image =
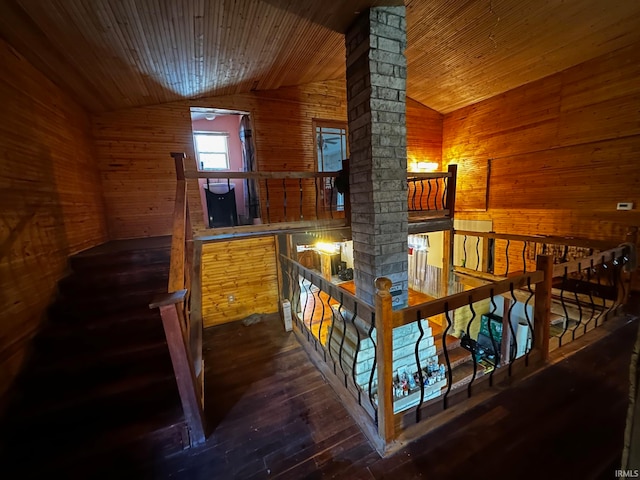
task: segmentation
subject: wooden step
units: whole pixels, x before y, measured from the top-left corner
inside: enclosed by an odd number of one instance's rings
[[[470,383],[473,377],[473,362],[467,362],[460,364],[452,369],[452,383],[451,390],[453,390],[465,387]],[[476,379],[484,375],[485,370],[483,366],[477,363]]]
[[[470,352],[464,348],[460,346],[454,348],[447,351],[449,358],[450,367],[454,368],[464,363],[472,361],[472,357]],[[447,365],[444,353],[443,351],[442,353],[438,354],[438,360],[440,364]]]
[[[59,282],[58,287],[59,292],[64,295],[80,292],[90,292],[94,290],[117,289],[147,282],[150,278],[154,280],[165,284],[165,288],[168,283],[169,271],[168,261],[163,263],[136,266],[135,268],[118,266],[119,265],[88,271],[73,272]]]
[[[72,269],[75,272],[105,268],[111,268],[115,265],[126,265],[130,266],[163,263],[168,264],[170,259],[170,253],[171,237],[152,237],[149,238],[112,241],[84,251],[70,257],[69,262]]]

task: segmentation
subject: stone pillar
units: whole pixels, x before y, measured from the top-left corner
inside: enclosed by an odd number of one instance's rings
[[[354,252],[354,277],[357,296],[372,304],[375,291],[374,280],[378,275],[387,277],[393,281],[392,291],[394,307],[407,305],[408,296],[407,202],[406,111],[406,59],[404,55],[406,44],[405,7],[374,7],[361,15],[346,33],[346,74],[350,155],[350,179],[351,223]]]

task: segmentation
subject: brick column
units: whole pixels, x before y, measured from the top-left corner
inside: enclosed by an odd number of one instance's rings
[[[346,33],[346,69],[350,158],[350,180],[351,222],[354,251],[354,277],[357,296],[373,304],[375,276],[386,276],[393,281],[392,291],[395,306],[405,306],[408,298],[407,201],[406,113],[406,59],[404,55],[406,44],[405,7],[375,7],[362,14]]]

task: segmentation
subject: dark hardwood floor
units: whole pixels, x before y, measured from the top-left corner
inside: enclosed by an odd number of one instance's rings
[[[357,479],[566,479],[613,478],[622,447],[627,403],[629,360],[637,329],[637,322],[629,323],[602,340],[494,397],[389,457],[380,459],[292,335],[285,332],[277,316],[271,316],[247,327],[239,322],[208,329],[205,333],[207,408],[213,432],[204,446],[155,460],[138,471],[137,478],[218,479],[309,479],[332,478]]]

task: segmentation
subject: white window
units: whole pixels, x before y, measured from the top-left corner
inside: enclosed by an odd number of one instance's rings
[[[198,167],[200,171],[213,170],[229,170],[228,134],[224,132],[194,132],[194,137],[196,154],[198,161]]]

